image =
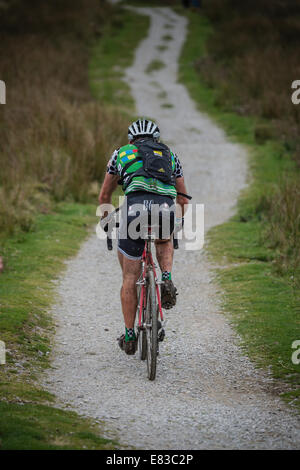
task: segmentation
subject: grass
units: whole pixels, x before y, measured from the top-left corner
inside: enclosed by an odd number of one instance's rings
[[[33,211],[34,215],[28,227],[19,226],[9,237],[3,231],[0,237],[0,253],[4,260],[4,271],[1,275],[0,339],[6,343],[6,365],[0,365],[0,449],[117,449],[117,443],[101,438],[101,424],[84,419],[71,412],[54,408],[55,397],[41,388],[38,383],[40,373],[49,366],[48,359],[54,327],[48,312],[54,298],[54,281],[64,268],[65,259],[75,254],[95,220],[96,205],[75,203],[71,194],[67,192],[68,202],[49,201],[47,186],[37,185],[38,202]],[[104,72],[101,60],[105,61],[106,81],[110,80],[109,67],[119,67],[119,71],[132,60],[132,51],[137,42],[146,32],[147,20],[136,23],[134,33],[131,37],[131,47],[124,46],[120,54],[120,49],[124,39],[122,25],[128,21],[132,25],[136,15],[116,11],[118,16],[101,30],[98,44],[94,43],[91,52],[90,78],[101,77]],[[104,94],[103,100],[106,112],[97,124],[93,120],[85,122],[86,115],[78,116],[76,109],[69,110],[70,118],[75,121],[80,118],[83,133],[87,131],[90,124],[96,134],[100,129],[108,143],[113,135],[115,146],[126,138],[127,118],[122,117],[122,101],[116,108],[116,103],[109,103],[109,96]],[[87,193],[87,200],[96,200],[100,185],[99,181],[91,180]],[[100,98],[100,88],[93,87],[94,98]],[[114,46],[110,49],[101,46],[109,44],[112,37]],[[103,150],[106,159],[110,154],[111,147]],[[116,116],[116,122],[109,122],[109,116]],[[77,126],[78,138],[83,136]],[[68,126],[62,126],[69,136]],[[39,143],[42,151],[44,144],[42,139]],[[24,200],[24,193],[20,192],[19,198]],[[108,130],[104,126],[110,127],[110,132],[104,133]],[[97,67],[101,68],[97,76]]]
[[[165,103],[161,104],[162,109],[163,108],[167,108],[165,109],[169,108],[173,108],[175,106],[173,104],[169,103]]]
[[[74,412],[68,412],[44,405],[30,404],[21,404],[0,403],[0,450],[81,450],[85,449],[90,450],[104,450],[117,448],[116,442],[101,437],[99,426],[86,419],[80,418]]]
[[[60,203],[51,214],[36,217],[34,231],[8,238],[2,248],[6,260],[5,270],[1,275],[0,297],[1,295],[0,320],[1,341],[5,341],[7,350],[6,356],[7,364],[0,366],[0,449],[49,449],[80,448],[99,449],[114,448],[116,444],[101,437],[101,428],[93,423],[78,417],[75,413],[59,410],[53,407],[54,397],[39,387],[37,383],[40,372],[48,366],[48,355],[51,347],[50,340],[54,330],[53,324],[48,312],[54,297],[54,286],[53,282],[64,267],[64,262],[67,257],[74,256],[88,232],[87,228],[95,221],[95,207],[91,205],[83,205],[72,203]]]
[[[86,227],[94,221],[94,215],[95,211],[93,205],[83,205],[72,203],[58,204],[53,214],[36,216],[33,230],[25,235],[21,233],[2,242],[1,252],[5,262],[5,269],[1,276],[1,314],[0,319],[1,339],[6,342],[9,348],[8,361],[13,363],[19,360],[19,356],[25,355],[31,363],[36,360],[40,364],[44,363],[44,357],[49,348],[49,340],[39,334],[40,328],[47,328],[51,323],[47,311],[52,298],[53,285],[51,281],[56,278],[62,268],[65,257],[75,255],[86,233]],[[43,353],[42,357],[38,356],[38,351]]]
[[[160,50],[158,51],[162,52],[168,49],[168,46],[164,45],[159,45],[155,47],[158,49],[156,50]]]
[[[157,94],[157,96],[159,99],[163,99],[167,98],[167,93],[163,90],[161,91]]]
[[[114,9],[109,4],[95,0],[75,0],[71,8],[69,0],[61,1],[59,7],[51,2],[28,1],[26,6],[19,0],[0,6],[1,43],[0,58],[3,70],[2,78],[8,85],[7,104],[0,107],[0,139],[2,143],[0,151],[1,168],[0,179],[0,232],[10,234],[19,229],[28,230],[34,222],[35,214],[49,211],[53,203],[71,197],[80,202],[89,201],[91,186],[102,178],[105,169],[107,156],[126,136],[127,121],[104,103],[97,102],[91,96],[88,77],[89,47],[96,34],[101,34],[104,42],[114,19]],[[36,13],[32,17],[32,7]]]
[[[140,40],[144,37],[147,32],[149,25],[149,17],[141,15],[137,15],[127,10],[119,10],[112,24],[108,25],[104,37],[99,41],[95,41],[92,52],[92,57],[89,68],[89,74],[92,93],[95,98],[108,105],[117,108],[118,112],[122,111],[127,115],[134,112],[134,101],[130,94],[129,85],[123,81],[124,75],[124,69],[132,63],[135,49]]]
[[[167,6],[171,7],[176,8],[178,4],[178,0],[122,0],[123,4],[141,7],[141,6],[146,7],[156,7]]]
[[[249,186],[240,197],[236,216],[226,223],[211,230],[208,236],[208,247],[212,256],[221,265],[217,278],[224,291],[223,300],[224,308],[237,331],[241,335],[243,347],[253,361],[260,367],[269,367],[274,377],[286,384],[280,388],[284,392],[283,397],[290,403],[299,406],[300,402],[299,386],[300,382],[299,366],[291,363],[292,342],[300,338],[299,309],[299,288],[289,271],[278,273],[275,268],[276,250],[269,242],[268,231],[270,227],[265,214],[272,194],[282,177],[293,178],[295,171],[295,165],[286,146],[270,136],[262,141],[257,141],[256,130],[258,126],[265,125],[269,122],[255,115],[238,114],[229,109],[219,101],[219,91],[217,86],[211,87],[203,80],[197,71],[196,63],[207,56],[207,42],[214,33],[211,24],[204,16],[188,13],[189,23],[188,35],[180,60],[180,81],[184,83],[201,110],[208,113],[224,128],[231,139],[239,142],[247,147],[249,155]]]
[[[300,289],[300,142],[299,135],[300,107],[293,104],[291,100],[291,84],[294,77],[299,75],[300,70],[297,58],[300,50],[299,34],[300,28],[299,14],[300,6],[291,0],[276,2],[253,0],[246,0],[242,6],[233,0],[223,0],[224,7],[220,9],[220,0],[213,0],[204,5],[204,9],[214,26],[214,33],[208,37],[206,54],[198,58],[195,65],[204,82],[216,91],[215,104],[224,110],[232,111],[242,116],[256,116],[254,132],[256,144],[262,145],[268,141],[277,142],[281,149],[281,158],[295,161],[293,171],[282,172],[269,193],[263,202],[264,207],[261,213],[268,228],[266,236],[276,255],[274,262],[278,273],[290,274]]]
[[[268,126],[279,139],[287,145],[294,148],[293,158],[300,163],[298,128],[300,115],[300,108],[291,102],[291,84],[295,77],[299,76],[300,68],[297,58],[300,48],[299,34],[300,28],[300,22],[299,18],[300,6],[292,0],[277,1],[245,0],[242,5],[234,0],[223,0],[221,9],[219,0],[212,0],[204,5],[204,11],[211,20],[214,27],[214,33],[207,41],[208,53],[206,57],[199,58],[197,65],[199,71],[207,83],[218,89],[218,101],[222,106],[236,111],[240,114],[252,114],[267,119]]]
[[[165,64],[161,61],[157,59],[153,59],[148,65],[145,70],[146,73],[150,74],[156,71],[163,69],[165,66]]]
[[[271,364],[274,377],[286,380],[295,385],[299,385],[299,366],[292,364],[291,359],[292,352],[291,345],[294,340],[298,338],[299,328],[299,320],[297,320],[297,297],[291,284],[288,279],[274,275],[272,264],[272,252],[262,245],[260,237],[260,227],[254,223],[241,223],[236,216],[229,222],[211,231],[209,238],[209,248],[216,259],[224,265],[223,269],[219,270],[218,279],[224,291],[224,304],[226,312],[230,312],[230,318],[236,329],[243,339],[243,346],[253,360],[261,367],[267,367]]]
[[[164,35],[163,35],[161,39],[164,41],[169,41],[173,40],[173,36],[172,36],[168,34]]]

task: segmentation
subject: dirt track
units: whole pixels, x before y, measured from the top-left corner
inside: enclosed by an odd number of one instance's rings
[[[126,357],[118,348],[116,339],[123,329],[119,298],[121,278],[115,251],[108,253],[104,244],[93,235],[82,247],[77,257],[69,262],[67,270],[58,285],[60,300],[53,310],[58,328],[52,360],[54,369],[46,376],[47,388],[55,393],[61,403],[68,404],[80,413],[105,421],[108,435],[116,435],[122,444],[149,449],[256,448],[300,448],[299,420],[271,393],[272,379],[256,369],[238,348],[238,340],[220,311],[219,300],[210,265],[205,258],[205,252],[179,250],[176,254],[173,277],[180,293],[177,306],[168,313],[167,336],[161,348],[156,382],[150,383],[146,378],[146,366],[135,357]],[[181,158],[189,191],[193,194],[194,201],[204,203],[206,229],[223,222],[232,214],[238,194],[245,183],[246,167],[246,155],[244,149],[227,141],[222,130],[196,110],[184,87],[176,82],[177,62],[185,36],[186,20],[167,8],[140,9],[151,16],[152,22],[149,37],[139,45],[133,67],[127,71],[138,113],[156,118],[160,125],[163,138]],[[162,69],[147,75],[144,70],[153,59],[160,59],[166,66]],[[162,36],[173,33],[173,39],[167,42],[168,48],[162,53],[155,47],[163,43]],[[172,24],[173,30],[165,26]]]

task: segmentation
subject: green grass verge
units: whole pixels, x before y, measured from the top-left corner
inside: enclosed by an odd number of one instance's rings
[[[52,281],[63,271],[65,259],[75,255],[80,245],[95,222],[95,205],[83,205],[72,203],[60,203],[48,215],[37,215],[32,231],[1,240],[0,251],[5,263],[5,270],[0,276],[0,339],[7,344],[6,365],[0,365],[0,449],[117,449],[117,443],[101,438],[101,425],[80,417],[75,413],[57,409],[53,405],[56,398],[37,385],[40,372],[48,366],[48,355],[51,348],[51,337],[54,332],[53,323],[47,312],[54,298],[54,285]],[[130,96],[129,89],[122,81],[124,67],[129,66],[133,58],[133,52],[140,39],[146,35],[149,22],[147,17],[138,17],[133,13],[117,9],[112,21],[92,48],[89,76],[94,97],[117,108],[120,112],[133,110],[133,101]]]
[[[39,327],[47,328],[49,324],[49,318],[46,310],[51,301],[53,286],[51,282],[62,269],[64,259],[75,254],[79,247],[80,243],[86,235],[86,228],[94,219],[95,210],[93,206],[68,203],[58,204],[53,214],[36,216],[34,229],[28,233],[21,233],[4,241],[1,252],[5,260],[6,269],[1,276],[1,313],[0,320],[1,338],[12,348],[21,346],[22,354],[26,354],[27,358],[35,358],[38,351],[43,355],[48,351],[49,342],[39,335]],[[9,362],[11,355],[13,362],[16,358],[14,352],[7,354]]]
[[[88,229],[95,220],[95,207],[91,205],[83,205],[72,203],[59,203],[52,214],[36,216],[34,229],[29,233],[17,235],[2,242],[1,252],[5,260],[5,271],[1,274],[0,295],[1,299],[0,312],[0,339],[6,343],[7,350],[6,357],[7,363],[0,366],[0,449],[9,449],[114,448],[114,443],[100,437],[100,428],[70,412],[59,410],[50,405],[54,400],[53,396],[39,387],[35,382],[41,370],[48,366],[48,354],[50,350],[50,338],[53,332],[53,324],[48,312],[54,297],[54,286],[53,281],[63,269],[65,259],[75,255],[81,243],[87,235]]]
[[[22,404],[0,403],[0,450],[64,450],[68,449],[73,450],[81,450],[83,449],[94,450],[116,449],[116,443],[108,440],[101,437],[99,426],[86,419],[79,417],[76,413],[63,411],[49,406],[34,404]]]
[[[168,49],[168,46],[166,45],[159,45],[155,47],[157,48],[156,49],[160,51],[161,52],[163,52]]]
[[[282,144],[274,139],[269,139],[260,144],[255,137],[255,130],[264,122],[252,116],[241,116],[222,108],[218,102],[218,90],[210,88],[202,81],[195,67],[195,62],[206,54],[206,41],[213,32],[207,19],[195,13],[188,13],[189,22],[188,35],[180,59],[180,81],[186,85],[191,95],[201,110],[207,113],[224,128],[230,138],[247,146],[249,153],[249,185],[239,199],[237,214],[228,222],[211,230],[208,236],[208,248],[214,259],[224,266],[218,270],[218,279],[223,289],[225,310],[229,313],[229,317],[242,339],[242,345],[251,358],[259,367],[270,367],[273,376],[287,383],[291,391],[282,394],[289,402],[299,406],[300,400],[299,382],[300,383],[299,365],[294,365],[291,360],[292,352],[291,346],[293,341],[300,339],[299,304],[299,293],[289,276],[277,276],[272,265],[274,253],[268,246],[265,234],[266,227],[262,217],[264,198],[273,188],[274,184],[278,182],[283,174],[292,174],[294,165]]]
[[[155,71],[161,70],[161,69],[165,67],[165,65],[162,61],[155,59],[156,60],[152,60],[148,65],[145,70],[145,72],[149,74]]]
[[[95,98],[109,105],[115,106],[118,110],[127,113],[134,113],[134,101],[131,95],[128,84],[123,81],[125,68],[131,65],[134,57],[134,53],[137,46],[147,33],[150,22],[148,16],[140,15],[124,9],[118,9],[118,13],[114,14],[114,20],[108,26],[101,40],[95,42],[93,47],[89,70],[89,74],[92,93]]]
[[[177,0],[122,0],[122,4],[126,5],[130,5],[140,7],[172,7],[176,9],[178,7],[178,3]]]

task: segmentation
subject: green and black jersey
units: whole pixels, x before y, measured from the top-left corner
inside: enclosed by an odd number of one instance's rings
[[[142,160],[137,159],[138,151],[136,146],[132,144],[128,144],[114,151],[108,163],[107,172],[114,175],[120,175],[122,170],[127,163],[131,161],[133,162],[128,169],[128,173],[130,174],[134,173],[143,166]],[[133,177],[125,191],[126,195],[135,191],[142,191],[165,195],[176,198],[176,188],[172,185],[166,184],[155,178],[149,178],[142,176]],[[170,150],[172,161],[172,167],[174,178],[182,177],[183,173],[181,164],[176,154]]]

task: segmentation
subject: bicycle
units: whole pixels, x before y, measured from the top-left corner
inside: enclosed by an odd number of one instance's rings
[[[149,224],[143,227],[145,243],[142,259],[141,274],[137,282],[138,296],[137,312],[136,316],[137,320],[137,329],[139,358],[143,361],[147,359],[147,369],[148,379],[152,381],[156,378],[157,358],[159,351],[159,342],[163,341],[165,336],[164,323],[164,319],[161,302],[160,291],[160,285],[164,282],[158,280],[156,272],[156,264],[154,263],[151,251],[151,244],[155,239],[155,230],[160,228],[157,226],[153,226]],[[112,239],[107,234],[107,246],[108,250],[112,250]],[[174,249],[178,249],[178,239],[173,235],[173,243]],[[110,219],[121,210],[118,208],[110,215]],[[115,227],[119,227],[118,221]],[[192,196],[185,195],[190,199]]]
[[[159,281],[156,272],[156,266],[153,260],[151,249],[151,244],[154,240],[151,229],[149,226],[148,231],[148,236],[145,241],[145,246],[142,257],[141,276],[137,282],[138,290],[137,324],[138,338],[138,344],[139,356],[141,360],[147,359],[147,371],[149,380],[154,380],[156,375],[157,359],[159,351],[159,341],[163,341],[165,335],[165,331],[163,327],[164,318],[161,304],[160,291],[159,285],[164,281]]]
[[[156,269],[151,250],[151,245],[156,238],[154,233],[159,227],[147,225],[144,229],[146,232],[144,249],[141,262],[141,273],[137,283],[138,300],[136,317],[137,321],[138,350],[140,360],[144,361],[147,360],[147,369],[148,379],[152,381],[156,378],[157,358],[159,351],[159,343],[165,338],[164,319],[161,302],[160,291],[160,285],[164,282],[158,280]],[[110,252],[113,248],[111,236],[107,235],[107,247]],[[117,208],[114,212],[110,214],[110,221],[119,212],[120,208]],[[173,237],[173,243],[175,250],[179,247],[177,238]],[[119,221],[114,225],[119,228]]]

